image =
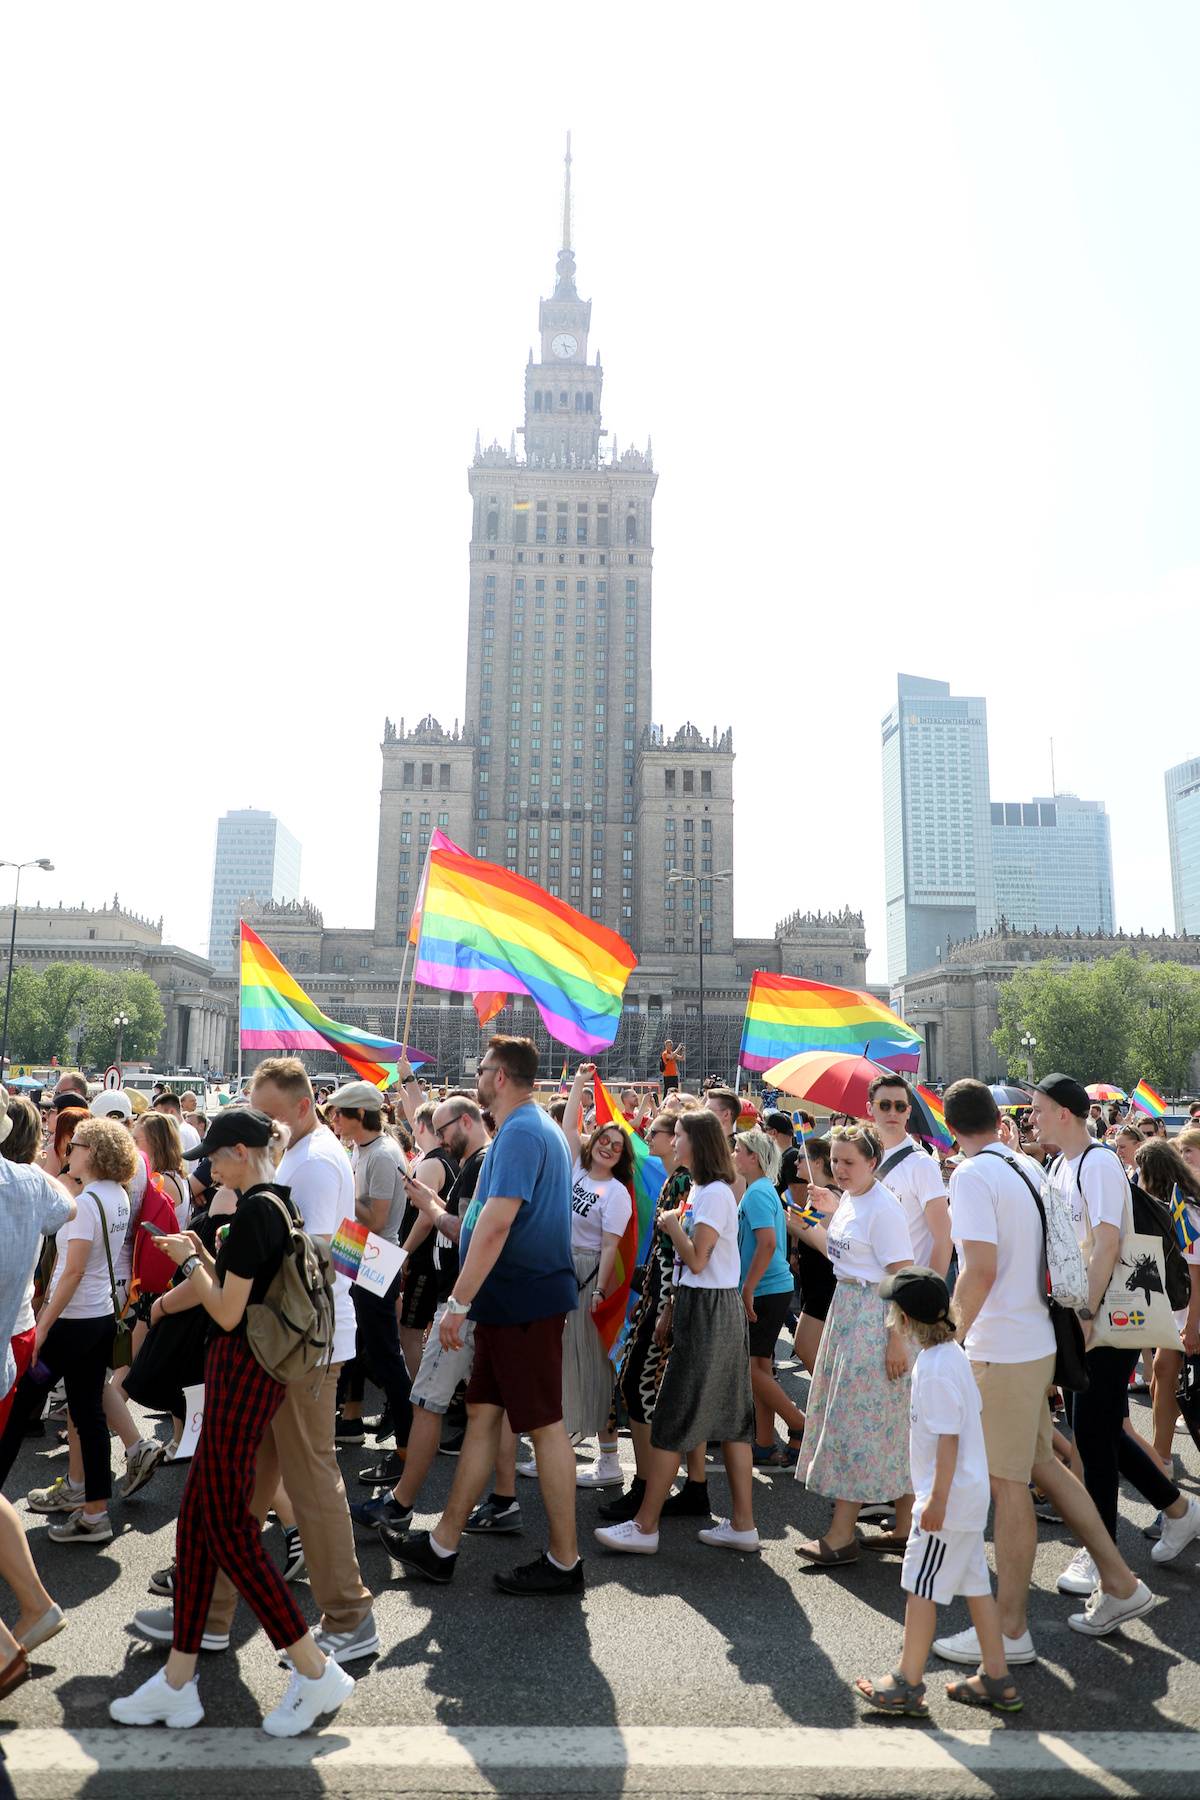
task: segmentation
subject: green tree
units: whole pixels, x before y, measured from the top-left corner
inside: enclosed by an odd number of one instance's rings
[[[90,1066],[107,1065],[116,1059],[119,1032],[113,1021],[118,1011],[127,1014],[129,1022],[120,1034],[122,1060],[128,1061],[151,1057],[156,1048],[166,1019],[158,989],[152,978],[141,972],[88,970],[94,979],[89,985],[83,1000],[84,1033],[82,1047],[82,1059]]]
[[[82,1008],[91,982],[98,972],[89,965],[81,963],[50,964],[42,973],[42,994],[41,998],[43,1030],[39,1060],[47,1061],[56,1056],[61,1062],[74,1059],[74,1048],[82,1021]]]
[[[1146,964],[1141,1005],[1136,1011],[1132,1026],[1130,1079],[1134,1082],[1143,1076],[1162,1093],[1175,1096],[1191,1090],[1190,1065],[1200,1042],[1200,970],[1169,962]]]
[[[44,1029],[42,1013],[42,977],[34,969],[15,963],[12,972],[11,995],[8,1014],[8,1058],[10,1063],[36,1063],[44,1060],[42,1048]],[[0,1005],[3,1005],[3,990],[0,988]]]

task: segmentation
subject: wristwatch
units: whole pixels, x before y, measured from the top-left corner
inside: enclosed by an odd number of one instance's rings
[[[471,1302],[464,1303],[455,1299],[452,1294],[445,1302],[445,1311],[456,1316],[466,1316],[470,1310]]]
[[[188,1279],[195,1270],[201,1266],[200,1258],[193,1254],[187,1258],[179,1266],[179,1270],[184,1279]]]
[[[1077,1308],[1077,1315],[1081,1320],[1088,1321],[1094,1321],[1096,1314],[1090,1307],[1085,1305]]]

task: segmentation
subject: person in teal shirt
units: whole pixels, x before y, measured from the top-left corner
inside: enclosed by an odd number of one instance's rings
[[[742,1295],[749,1327],[749,1352],[756,1418],[755,1466],[785,1468],[795,1463],[802,1439],[806,1417],[786,1394],[773,1373],[774,1351],[791,1303],[793,1278],[787,1257],[787,1236],[783,1205],[775,1187],[780,1161],[779,1149],[767,1132],[756,1128],[737,1134],[734,1153],[735,1167],[747,1184],[737,1212]],[[782,1418],[790,1433],[786,1451],[775,1442],[775,1416]]]

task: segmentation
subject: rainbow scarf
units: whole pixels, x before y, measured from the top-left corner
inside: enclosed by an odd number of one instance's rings
[[[279,1051],[328,1050],[343,1058],[360,1077],[384,1088],[398,1080],[397,1064],[405,1054],[414,1067],[431,1060],[427,1055],[349,1026],[338,1024],[323,1014],[258,935],[243,921],[241,927],[240,1000],[240,1044],[244,1050]]]
[[[949,1151],[954,1147],[955,1139],[947,1125],[944,1110],[940,1100],[932,1090],[914,1083],[915,1091],[923,1103],[928,1113],[933,1129],[929,1134],[938,1148]],[[917,1131],[917,1135],[922,1135],[917,1128],[919,1121],[914,1121],[909,1128]]]
[[[630,1192],[633,1203],[630,1219],[617,1248],[613,1272],[613,1288],[592,1314],[607,1354],[614,1359],[619,1355],[630,1305],[631,1281],[634,1267],[649,1255],[656,1201],[667,1177],[665,1167],[626,1121],[620,1107],[598,1076],[594,1080],[596,1125],[616,1124],[625,1134],[632,1149],[634,1169]]]
[[[896,1070],[916,1071],[923,1041],[917,1033],[885,1005],[866,993],[757,970],[752,978],[741,1042],[740,1065],[749,1071],[763,1071],[803,1051],[819,1051],[862,1055]]]
[[[1130,1105],[1155,1118],[1164,1117],[1167,1111],[1167,1103],[1145,1080],[1140,1080],[1130,1096]]]
[[[1174,1184],[1170,1211],[1174,1224],[1176,1236],[1182,1251],[1186,1254],[1193,1249],[1197,1241],[1197,1234],[1189,1209],[1187,1198],[1177,1183]]]
[[[625,986],[637,960],[632,950],[614,931],[580,913],[515,872],[472,857],[440,833],[430,847],[421,896],[415,979],[426,986],[477,995],[520,994],[532,998],[551,1037],[577,1051],[593,1054],[611,1047],[620,1023]]]

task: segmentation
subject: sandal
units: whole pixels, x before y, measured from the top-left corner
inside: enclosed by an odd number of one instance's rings
[[[787,1452],[777,1445],[763,1446],[756,1443],[753,1448],[753,1467],[758,1468],[780,1468],[789,1467],[794,1458],[789,1458]]]
[[[907,1537],[900,1537],[893,1533],[878,1533],[873,1535],[859,1537],[863,1548],[881,1553],[890,1553],[903,1555],[908,1543]]]
[[[1004,1713],[1015,1713],[1023,1709],[1023,1702],[1010,1676],[992,1678],[981,1670],[976,1676],[948,1683],[945,1690],[948,1698],[972,1707]],[[982,1686],[977,1689],[970,1684],[977,1680]]]
[[[826,1539],[820,1538],[813,1544],[803,1544],[795,1546],[795,1554],[808,1561],[815,1567],[831,1567],[851,1565],[858,1560],[860,1542],[856,1537],[851,1544],[838,1549],[833,1548]]]
[[[0,1669],[0,1699],[5,1699],[18,1687],[32,1675],[25,1647],[18,1647],[17,1653]]]
[[[891,1685],[886,1689],[865,1678],[857,1678],[854,1687],[871,1708],[882,1713],[924,1719],[929,1719],[929,1709],[925,1699],[925,1683],[909,1684],[898,1670],[892,1672],[886,1679]]]

